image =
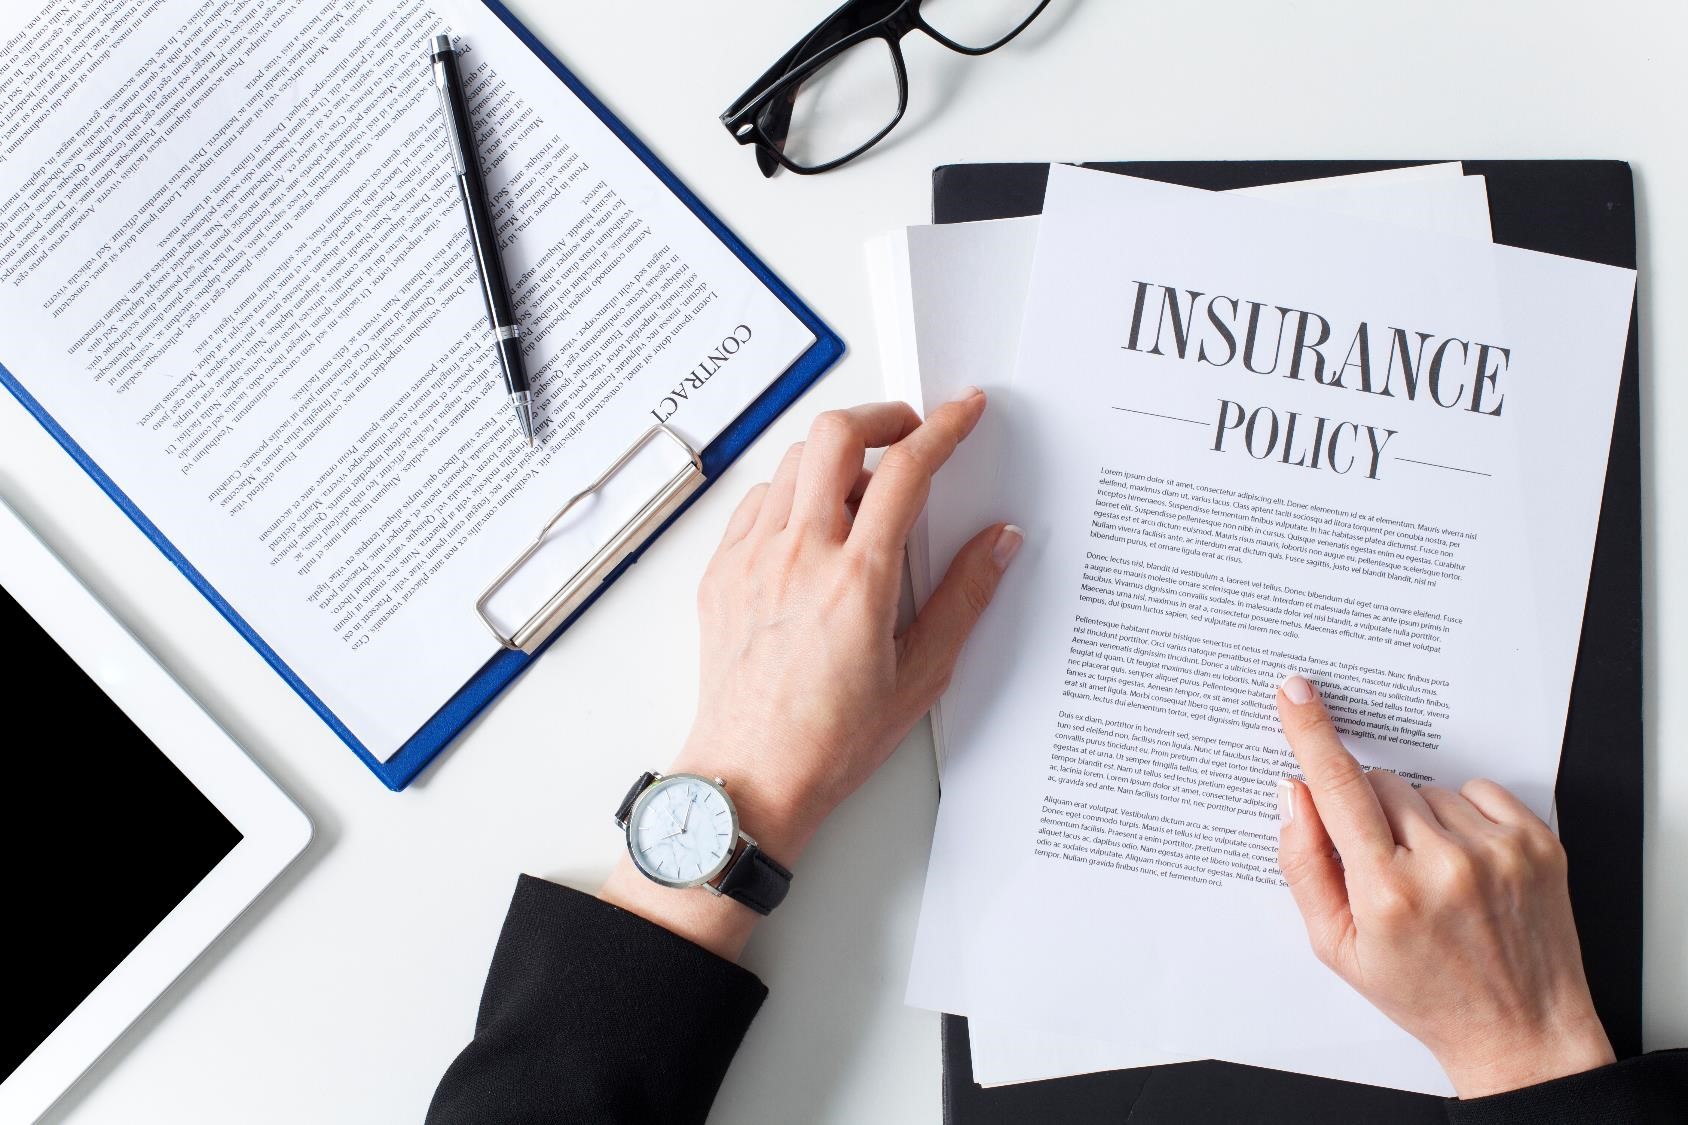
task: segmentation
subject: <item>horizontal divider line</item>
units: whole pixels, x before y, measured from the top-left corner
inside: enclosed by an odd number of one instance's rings
[[[1486,477],[1492,477],[1493,474],[1477,470],[1402,457],[1396,457],[1395,460],[1431,467]]]
[[[1114,410],[1187,423],[1202,426],[1208,425],[1208,423],[1201,421],[1119,406],[1112,406]]]

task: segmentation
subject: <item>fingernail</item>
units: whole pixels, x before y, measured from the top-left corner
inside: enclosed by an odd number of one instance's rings
[[[1294,812],[1294,786],[1292,782],[1286,779],[1280,779],[1277,784],[1278,817],[1281,824],[1288,824],[1293,820]]]
[[[992,558],[999,570],[1005,570],[1016,556],[1024,542],[1024,530],[1015,525],[1007,524],[1000,532],[993,546]]]
[[[1297,705],[1303,705],[1312,701],[1316,694],[1314,687],[1308,680],[1299,675],[1291,675],[1282,682],[1280,689],[1291,702]]]
[[[975,385],[969,385],[961,390],[952,401],[959,403],[967,401],[983,393],[982,389]]]

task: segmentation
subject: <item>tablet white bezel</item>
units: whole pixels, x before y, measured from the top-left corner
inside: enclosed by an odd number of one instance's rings
[[[305,848],[312,834],[309,820],[130,633],[98,601],[4,501],[0,499],[0,584],[62,647],[239,831],[243,838],[28,1057],[0,1083],[0,1121],[32,1120],[44,1112]]]

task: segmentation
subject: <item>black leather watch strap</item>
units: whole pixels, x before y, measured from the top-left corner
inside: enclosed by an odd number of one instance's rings
[[[647,771],[641,775],[630,789],[615,814],[615,821],[618,827],[625,828],[633,807],[639,797],[658,777],[656,773]]]
[[[790,889],[792,873],[781,865],[764,854],[756,844],[747,843],[722,877],[718,888],[722,894],[735,899],[762,915],[767,915],[784,900]]]

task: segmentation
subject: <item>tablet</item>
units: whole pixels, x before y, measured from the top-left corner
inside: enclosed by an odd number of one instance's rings
[[[304,849],[312,832],[305,816],[4,503],[0,502],[0,692],[7,716],[0,739],[0,839],[4,839],[6,946],[15,973],[0,1022],[0,1121],[29,1121],[42,1114]]]

